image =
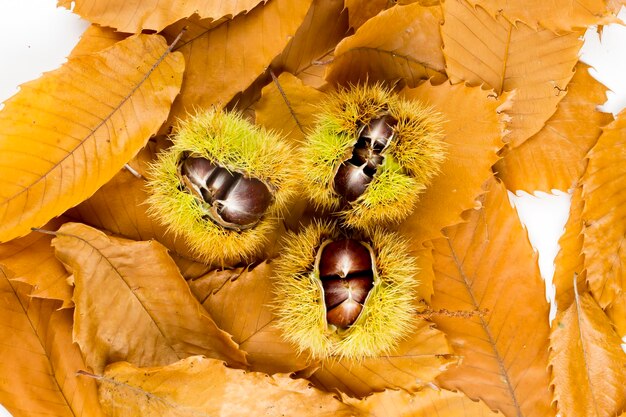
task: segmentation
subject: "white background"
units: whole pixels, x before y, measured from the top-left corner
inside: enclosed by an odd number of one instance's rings
[[[17,92],[19,85],[61,65],[88,24],[63,8],[57,9],[55,0],[0,0],[0,84],[0,103]],[[542,275],[547,281],[547,295],[553,294],[551,280],[554,269],[553,261],[558,249],[558,239],[561,234],[568,215],[570,195],[557,191],[554,196],[539,192],[535,197],[522,192],[518,196],[510,195],[512,201],[517,208],[521,219],[528,229],[530,240],[539,253],[539,261]],[[595,68],[592,75],[609,87],[608,100],[602,110],[616,114],[626,106],[626,28],[616,25],[610,25],[604,29],[601,41],[593,27],[585,36],[585,44],[581,53],[581,59]],[[0,417],[10,416],[0,405]],[[623,9],[620,17],[626,22],[626,13]]]

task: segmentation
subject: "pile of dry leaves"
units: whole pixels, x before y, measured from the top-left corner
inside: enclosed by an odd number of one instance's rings
[[[233,415],[478,416],[617,416],[626,411],[626,356],[619,345],[626,330],[626,163],[626,118],[597,112],[607,92],[577,59],[586,27],[614,22],[620,0],[519,0],[503,2],[492,0],[282,0],[188,1],[59,0],[92,23],[64,66],[22,86],[0,113],[0,401],[15,416],[229,416]],[[208,265],[200,261],[182,238],[145,213],[147,165],[169,144],[168,133],[192,112],[213,107],[240,111],[256,124],[277,131],[298,149],[315,122],[319,104],[330,92],[351,84],[378,82],[391,86],[405,99],[422,101],[442,114],[446,157],[437,176],[420,197],[410,217],[394,227],[408,242],[419,268],[413,331],[391,353],[355,360],[340,357],[317,360],[285,340],[270,307],[275,296],[272,272],[285,229],[295,230],[311,210],[298,198],[260,257],[238,265]],[[574,189],[571,213],[556,262],[555,282],[558,313],[551,326],[536,257],[505,190],[545,191]]]

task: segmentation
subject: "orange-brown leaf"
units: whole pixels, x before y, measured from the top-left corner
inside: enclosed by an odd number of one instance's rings
[[[338,44],[334,53],[334,61],[329,66],[326,78],[329,82],[344,85],[349,83],[383,81],[393,82],[399,79],[405,80],[409,87],[415,87],[420,81],[433,77],[438,83],[446,79],[444,58],[441,49],[442,41],[439,33],[441,20],[441,12],[439,7],[425,7],[416,3],[404,6],[397,5],[381,13],[364,23],[355,33]]]
[[[345,6],[349,13],[349,24],[351,28],[357,29],[365,23],[365,22],[394,3],[389,0],[345,0]]]
[[[463,357],[460,366],[452,368],[437,379],[445,389],[460,390],[473,399],[480,399],[493,409],[501,410],[507,417],[553,416],[549,386],[548,362],[549,306],[545,299],[545,288],[539,272],[536,256],[515,211],[510,205],[505,188],[502,184],[492,181],[482,209],[468,212],[467,222],[445,230],[447,238],[434,241],[435,292],[431,302],[432,308],[475,313],[471,317],[436,315],[432,319],[449,338],[456,353]]]
[[[126,39],[129,35],[125,33],[118,32],[111,28],[99,26],[95,24],[91,24],[82,34],[79,41],[70,53],[70,57],[74,57],[99,52],[111,46],[120,41]]]
[[[241,349],[245,351],[252,370],[265,372],[270,374],[292,372],[304,369],[309,364],[306,355],[299,355],[295,346],[282,339],[281,332],[274,324],[274,316],[269,306],[273,299],[272,269],[271,264],[265,262],[253,268],[240,268],[233,270],[214,271],[189,283],[191,290],[216,322],[219,327],[231,334]]]
[[[5,107],[0,113],[0,152],[3,162],[0,168],[0,242],[27,234],[33,226],[40,227],[52,218],[84,200],[114,176],[119,170],[146,142],[167,116],[170,106],[180,87],[184,63],[180,54],[170,52],[163,38],[157,35],[137,35],[97,54],[81,56],[71,59],[62,67],[22,86],[20,92],[5,103]]]
[[[14,273],[14,280],[28,283],[32,288],[29,296],[39,298],[54,299],[62,301],[61,309],[73,306],[72,295],[72,289],[67,280],[70,275],[54,255],[54,251],[50,244],[52,239],[50,235],[38,232],[33,232],[26,236],[0,245],[0,264],[4,265]],[[66,219],[53,219],[43,227],[47,230],[57,230]]]
[[[399,231],[413,242],[414,250],[419,251],[423,242],[441,236],[441,229],[460,222],[462,212],[476,206],[475,200],[483,191],[482,184],[492,176],[491,166],[498,160],[497,153],[501,146],[504,132],[504,119],[499,113],[506,103],[501,100],[497,100],[481,89],[445,83],[435,87],[426,83],[417,88],[403,91],[407,98],[421,100],[442,113],[445,118],[444,129],[447,154],[440,173],[420,198],[412,215],[399,226]]]
[[[158,32],[167,26],[179,20],[189,17],[195,13],[202,18],[217,20],[223,17],[229,18],[251,10],[260,3],[268,0],[230,0],[226,1],[182,0],[175,1],[143,0],[139,2],[120,0],[59,0],[58,4],[70,10],[93,23],[114,28],[121,32],[139,33],[143,30],[153,30]]]
[[[181,21],[164,31],[172,37],[178,35],[183,27],[189,27],[181,39],[181,44],[176,50],[181,52],[185,57],[186,67],[184,82],[180,94],[174,103],[168,121],[162,130],[167,133],[176,122],[176,118],[186,118],[189,113],[194,113],[196,109],[208,108],[215,105],[224,106],[237,93],[247,88],[270,64],[275,57],[281,53],[304,19],[310,6],[311,0],[272,0],[263,7],[259,7],[246,14],[227,21],[214,28],[214,22],[193,18]]]
[[[471,4],[483,7],[493,15],[501,15],[514,24],[519,20],[537,29],[541,26],[556,32],[568,31],[577,28],[586,28],[587,26],[613,23],[617,21],[611,14],[604,0],[558,0],[547,2],[540,0],[519,0],[502,2],[497,0],[469,0]]]
[[[626,293],[622,293],[622,294],[618,296],[614,303],[605,310],[607,315],[610,319],[613,324],[618,335],[623,338],[626,337]]]
[[[588,155],[589,162],[582,180],[584,206],[582,215],[584,227],[583,232],[584,236],[583,251],[589,286],[594,297],[604,309],[626,290],[626,277],[624,261],[626,257],[626,223],[623,219],[626,215],[626,156],[626,112],[621,112],[615,121],[605,128],[597,143]]]
[[[285,375],[268,376],[262,373],[241,371],[227,368],[219,361],[196,356],[185,359],[166,367],[138,368],[124,362],[114,364],[108,367],[103,377],[97,377],[100,382],[100,398],[104,409],[110,417],[134,416],[151,417],[173,416],[178,417],[210,416],[214,417],[259,416],[277,417],[284,416],[359,416],[358,412],[351,407],[342,403],[331,394],[310,388],[305,381],[292,379]]]
[[[315,385],[327,391],[338,390],[352,397],[364,397],[374,392],[379,392],[388,389],[403,389],[409,391],[414,391],[431,382],[455,361],[448,356],[451,352],[448,342],[442,332],[434,328],[430,322],[416,317],[415,322],[415,329],[409,338],[401,342],[395,350],[386,355],[368,358],[358,361],[332,359],[324,362],[320,368],[309,378]]]
[[[67,223],[60,228],[53,243],[58,258],[74,272],[75,280],[74,300],[76,305],[74,331],[74,336],[84,354],[87,365],[97,372],[101,372],[106,364],[122,360],[127,360],[140,366],[165,365],[189,356],[201,354],[222,359],[234,365],[245,364],[245,356],[237,347],[228,334],[219,329],[191,293],[184,279],[162,245],[154,241],[138,242],[111,237],[91,227],[76,223]]]
[[[558,409],[562,417],[578,416],[595,417],[616,415],[626,404],[626,392],[624,384],[626,380],[626,355],[620,346],[621,340],[602,310],[588,293],[576,294],[576,300],[568,309],[558,314],[553,325],[550,348],[550,361],[552,368],[552,380]]]
[[[59,417],[105,417],[99,406],[95,381],[78,376],[76,372],[85,367],[79,350],[72,340],[72,311],[68,309],[58,310],[59,303],[55,301],[32,298],[31,287],[27,284],[11,281],[12,272],[0,265],[0,337],[2,341],[0,348],[0,401],[11,413],[15,417],[26,417],[52,415]]]
[[[606,101],[606,88],[589,74],[589,66],[579,62],[574,76],[567,87],[567,94],[560,104],[556,112],[539,132],[516,148],[507,148],[503,155],[503,159],[496,164],[495,169],[509,190],[539,191],[550,192],[554,189],[567,190],[573,187],[582,174],[586,165],[585,155],[593,147],[600,135],[602,127],[612,121],[612,115],[597,111],[596,107]]]
[[[501,415],[492,411],[482,402],[472,400],[461,393],[444,390],[436,390],[427,387],[413,394],[402,391],[394,391],[390,390],[380,393],[376,393],[361,401],[348,398],[344,398],[345,403],[353,405],[357,409],[372,417],[495,417]]]
[[[565,95],[565,89],[573,75],[582,41],[579,32],[557,34],[547,29],[535,30],[520,22],[515,26],[501,16],[493,17],[479,6],[475,8],[464,0],[451,0],[444,3],[444,23],[442,30],[447,73],[453,82],[467,82],[473,85],[483,85],[499,93],[517,90],[512,108],[508,110],[511,120],[509,127],[511,131],[507,138],[512,146],[517,146],[539,131],[556,110],[557,105]]]

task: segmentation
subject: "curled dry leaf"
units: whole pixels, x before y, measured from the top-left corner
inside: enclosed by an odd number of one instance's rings
[[[445,83],[435,87],[426,82],[417,88],[402,91],[405,97],[422,101],[443,113],[445,120],[444,129],[446,148],[446,157],[438,174],[429,187],[421,196],[412,215],[398,227],[398,231],[412,241],[414,250],[418,251],[422,249],[422,243],[441,236],[441,229],[460,222],[462,212],[476,206],[475,199],[483,192],[482,186],[492,175],[491,167],[498,159],[497,153],[502,145],[502,137],[504,133],[504,118],[499,112],[508,104],[503,97],[498,101],[481,89]]]
[[[153,30],[159,32],[167,26],[177,21],[197,14],[201,18],[217,20],[223,17],[231,17],[249,11],[260,3],[268,0],[235,0],[223,1],[183,0],[163,2],[158,0],[143,0],[139,2],[132,2],[121,0],[59,0],[57,4],[71,10],[85,19],[93,23],[114,28],[121,32],[139,33],[143,30]]]
[[[402,391],[387,390],[381,393],[376,393],[363,400],[357,400],[345,397],[343,401],[350,405],[372,417],[429,417],[433,416],[442,417],[495,417],[501,415],[492,411],[482,401],[474,401],[461,393],[427,387],[413,394]]]
[[[170,52],[163,38],[157,35],[137,35],[99,53],[70,59],[64,66],[22,86],[20,92],[5,103],[5,107],[0,113],[0,151],[3,161],[0,171],[0,242],[27,234],[32,226],[39,227],[52,218],[84,200],[114,176],[119,170],[146,142],[167,116],[170,106],[180,87],[184,63],[180,54]]]
[[[556,0],[549,3],[541,0],[508,1],[504,2],[496,0],[468,0],[472,5],[482,7],[492,15],[501,15],[515,25],[520,20],[535,29],[544,27],[556,32],[569,31],[576,28],[580,28],[592,25],[600,25],[618,22],[618,19],[611,15],[611,11],[607,6],[606,1],[600,0]]]
[[[29,295],[33,297],[60,300],[62,303],[60,308],[67,308],[73,306],[72,295],[72,289],[68,282],[69,274],[55,256],[54,251],[50,244],[52,239],[51,235],[38,232],[32,232],[24,237],[12,240],[6,243],[0,244],[0,264],[4,265],[14,273],[13,280],[28,283],[32,288]],[[47,230],[56,230],[65,222],[66,218],[58,218],[50,221],[43,227]]]
[[[626,276],[624,264],[626,257],[626,223],[624,219],[626,212],[626,166],[624,162],[626,155],[626,112],[621,112],[615,121],[605,128],[597,143],[588,155],[589,161],[586,171],[581,181],[584,204],[582,215],[584,240],[582,250],[584,257],[584,263],[591,292],[602,308],[606,308],[626,291]]]
[[[246,416],[360,416],[359,412],[338,400],[332,395],[309,387],[305,381],[292,379],[285,375],[268,376],[261,373],[229,369],[219,361],[196,356],[185,359],[166,367],[137,368],[125,362],[109,365],[103,377],[97,377],[100,383],[99,392],[103,408],[110,417],[134,416],[153,417],[169,416],[184,417],[200,416],[223,417]]]
[[[15,417],[31,417],[35,415],[53,415],[59,417],[105,417],[99,406],[95,381],[80,377],[75,373],[85,366],[79,350],[72,340],[72,311],[68,309],[58,310],[59,303],[55,301],[32,298],[31,286],[11,280],[13,272],[0,265],[0,338],[2,342],[0,349],[0,401],[11,413]]]
[[[574,76],[567,87],[567,94],[558,107],[556,112],[539,132],[517,147],[505,149],[502,160],[497,163],[494,168],[509,190],[539,191],[550,192],[554,189],[567,190],[574,186],[582,174],[586,166],[585,156],[599,138],[602,127],[613,120],[610,114],[596,111],[596,107],[606,101],[606,88],[589,74],[589,66],[579,62]]]
[[[573,75],[579,50],[582,45],[581,32],[573,32],[557,34],[547,29],[534,30],[522,23],[513,25],[501,16],[493,17],[479,6],[475,8],[465,0],[451,0],[444,3],[444,14],[445,22],[441,29],[442,33],[447,73],[453,83],[465,81],[473,85],[482,85],[495,90],[497,94],[517,90],[512,107],[506,112],[512,117],[509,126],[510,132],[505,139],[514,147],[519,145],[542,128],[547,120],[553,115],[559,102],[565,97],[566,87]]]
[[[274,324],[274,318],[270,305],[273,299],[272,268],[270,263],[265,262],[253,268],[240,268],[233,270],[214,271],[189,283],[191,290],[220,328],[231,334],[242,350],[246,352],[252,370],[271,374],[292,372],[304,369],[308,366],[307,356],[298,354],[296,347],[283,339],[280,331]]]
[[[444,334],[433,327],[431,323],[416,316],[412,335],[400,343],[398,347],[388,354],[364,359],[360,361],[333,359],[324,362],[309,378],[316,386],[326,391],[340,391],[352,397],[364,397],[374,392],[379,392],[389,389],[403,389],[409,391],[415,391],[430,383],[457,359],[450,356],[451,350]]]
[[[67,223],[60,228],[53,242],[57,257],[73,271],[75,279],[74,301],[76,305],[74,321],[74,336],[84,355],[86,364],[96,372],[101,372],[106,364],[124,359],[140,366],[165,365],[189,356],[201,354],[221,359],[232,365],[241,366],[245,363],[245,355],[237,347],[228,334],[218,328],[191,293],[184,279],[162,245],[154,241],[138,242],[111,237],[91,227],[76,223]]]
[[[626,355],[620,346],[621,340],[602,310],[588,293],[576,293],[576,299],[566,310],[558,314],[552,328],[550,351],[550,362],[552,370],[552,382],[554,389],[554,397],[562,417],[579,416],[596,417],[617,415],[626,405],[626,392],[624,385],[626,378]]]
[[[440,7],[425,7],[416,3],[404,6],[395,6],[383,12],[364,23],[355,33],[338,44],[334,53],[334,59],[327,72],[326,79],[331,83],[345,85],[350,83],[384,81],[394,82],[400,79],[405,81],[409,87],[415,87],[421,80],[432,78],[436,83],[446,80],[444,59],[441,49],[440,25],[442,17]]]
[[[183,119],[198,109],[208,108],[215,105],[223,106],[237,93],[247,88],[270,64],[275,57],[281,53],[304,19],[312,0],[272,0],[263,7],[256,8],[250,12],[213,27],[213,22],[194,18],[181,21],[167,28],[164,33],[172,37],[176,36],[183,27],[188,27],[176,49],[184,55],[186,64],[184,82],[180,94],[175,101],[168,120],[160,131],[168,133],[178,117]]]
[[[436,314],[432,319],[449,338],[456,353],[463,357],[461,364],[448,370],[437,379],[443,388],[454,390],[461,390],[471,398],[483,400],[490,408],[500,410],[507,417],[553,416],[549,383],[548,364],[549,306],[545,299],[544,284],[540,276],[537,259],[514,209],[510,205],[504,185],[492,180],[482,209],[467,212],[467,222],[445,230],[447,238],[434,241],[435,292],[431,302],[432,309],[475,312],[471,317],[448,317]]]

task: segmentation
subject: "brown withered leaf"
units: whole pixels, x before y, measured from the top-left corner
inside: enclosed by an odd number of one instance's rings
[[[214,271],[189,283],[191,290],[220,328],[230,333],[241,349],[247,353],[247,358],[252,370],[271,374],[292,372],[304,369],[309,365],[306,355],[299,355],[295,346],[282,339],[280,330],[274,326],[274,317],[270,307],[273,297],[273,287],[271,279],[272,268],[270,263],[265,262],[253,268],[240,268],[232,270]]]
[[[296,77],[288,73],[283,73],[278,77],[278,81],[285,95],[283,96],[275,83],[270,84],[263,89],[261,98],[255,106],[256,122],[268,129],[277,131],[297,145],[305,139],[305,135],[313,126],[316,120],[315,115],[319,105],[324,100],[325,94],[311,87],[305,85]]]
[[[97,230],[83,224],[67,223],[60,228],[53,242],[57,257],[74,272],[75,281],[74,300],[75,304],[74,337],[84,354],[86,363],[96,372],[101,372],[106,364],[124,359],[140,366],[165,365],[189,356],[201,354],[225,360],[230,364],[240,366],[245,363],[245,355],[237,347],[228,334],[218,328],[191,293],[184,279],[162,245],[154,241],[138,242],[108,236]]]
[[[137,2],[118,0],[58,0],[58,5],[67,8],[90,22],[114,28],[119,32],[138,33],[144,30],[153,30],[158,32],[175,22],[195,14],[202,18],[217,20],[223,17],[232,17],[251,10],[259,4],[268,0],[235,0],[223,1],[183,0],[163,2],[158,0],[144,0]]]
[[[426,82],[417,88],[403,91],[404,96],[411,99],[421,100],[443,114],[445,121],[443,126],[444,130],[447,156],[441,167],[441,172],[421,196],[412,215],[398,227],[398,231],[413,242],[413,248],[417,251],[421,250],[423,242],[442,236],[441,229],[460,222],[462,212],[476,206],[475,200],[483,191],[481,185],[492,176],[491,166],[498,160],[497,152],[502,145],[502,137],[504,133],[504,117],[499,113],[508,103],[503,98],[496,100],[484,90],[446,83],[434,87]]]
[[[563,311],[567,310],[574,300],[574,277],[576,277],[577,288],[582,291],[586,291],[586,275],[583,270],[584,257],[582,254],[583,238],[582,233],[582,212],[584,204],[582,197],[582,188],[579,186],[574,189],[571,201],[569,217],[565,226],[565,231],[558,241],[560,249],[554,261],[555,269],[553,280],[556,289],[555,300],[557,305],[558,311]]]
[[[417,3],[404,6],[397,5],[381,13],[364,23],[355,33],[338,44],[335,50],[333,62],[329,65],[326,78],[331,83],[345,85],[350,83],[383,81],[394,82],[400,79],[405,81],[409,87],[414,87],[423,80],[431,78],[438,83],[446,80],[444,59],[441,49],[442,42],[440,34],[441,12],[440,7],[425,7]]]
[[[492,411],[483,403],[479,401],[473,401],[463,394],[446,390],[437,390],[427,387],[413,394],[402,391],[387,390],[381,393],[376,393],[363,400],[357,400],[346,397],[342,400],[371,417],[429,417],[433,416],[440,417],[495,417],[501,415]]]
[[[14,273],[14,280],[28,283],[33,289],[28,293],[32,297],[61,300],[60,308],[67,308],[73,306],[72,295],[72,289],[67,280],[70,275],[54,255],[54,251],[50,244],[53,236],[38,232],[32,232],[24,237],[12,240],[6,243],[0,244],[0,264],[4,265]],[[57,218],[52,220],[43,227],[47,230],[57,230],[66,219]]]
[[[99,52],[130,36],[129,34],[115,31],[114,29],[100,26],[96,24],[92,24],[82,34],[79,41],[70,53],[70,57],[74,57]]]
[[[14,273],[0,265],[0,337],[2,341],[0,350],[0,402],[16,417],[27,417],[49,415],[60,417],[105,417],[99,406],[95,381],[79,376],[75,373],[85,367],[80,351],[72,340],[72,311],[68,309],[58,310],[60,305],[57,301],[33,298],[30,285],[10,280]]]
[[[604,313],[588,292],[580,294],[576,293],[576,299],[566,310],[558,314],[552,328],[550,351],[550,362],[552,369],[552,382],[558,410],[563,417],[578,416],[596,417],[617,415],[626,405],[626,391],[624,385],[626,378],[626,355],[620,346],[621,340]]]
[[[548,369],[549,306],[545,298],[545,288],[539,272],[537,257],[517,216],[508,199],[505,187],[496,181],[491,181],[482,209],[469,211],[466,222],[445,230],[447,238],[434,241],[435,292],[431,302],[432,309],[475,312],[471,317],[436,315],[431,318],[448,337],[456,353],[463,357],[460,365],[449,369],[436,380],[446,389],[462,391],[471,398],[483,400],[490,408],[502,411],[505,416],[516,417],[539,416],[553,416]]]
[[[576,68],[576,73],[567,87],[567,94],[558,107],[556,112],[539,132],[517,147],[504,149],[502,160],[497,163],[494,168],[509,190],[539,191],[550,192],[554,189],[567,190],[573,187],[582,174],[586,165],[585,156],[600,136],[601,128],[612,121],[612,114],[596,111],[596,107],[606,101],[606,88],[589,74],[589,66],[579,62]]]
[[[579,50],[582,45],[581,32],[572,32],[557,34],[547,29],[534,30],[522,23],[513,25],[501,16],[493,17],[479,6],[475,8],[464,0],[453,0],[444,2],[444,23],[442,33],[447,74],[453,82],[466,82],[472,85],[482,85],[495,90],[497,94],[508,91],[517,90],[512,108],[508,110],[511,120],[509,127],[511,131],[506,139],[513,147],[518,146],[531,136],[539,131],[556,110],[557,105],[566,95],[565,89],[573,75]]]
[[[270,64],[275,57],[281,53],[304,19],[310,6],[311,0],[272,0],[262,7],[213,27],[213,22],[194,18],[183,20],[167,28],[164,33],[172,37],[177,36],[183,27],[188,27],[176,49],[184,55],[186,64],[185,76],[181,92],[174,103],[168,120],[161,130],[162,133],[169,133],[170,128],[175,125],[177,118],[185,119],[189,113],[212,106],[223,106],[237,93],[247,88]]]
[[[0,113],[0,150],[3,160],[0,171],[0,242],[27,234],[33,226],[38,227],[87,198],[110,179],[146,142],[167,116],[170,106],[180,87],[184,64],[181,54],[170,52],[163,38],[157,35],[137,35],[99,53],[73,58],[60,68],[21,86],[21,91],[6,102],[5,107]]]
[[[586,28],[587,26],[614,23],[619,21],[612,16],[604,0],[559,0],[548,2],[537,0],[511,1],[503,2],[496,0],[468,0],[471,4],[480,6],[489,11],[491,15],[501,15],[514,24],[519,21],[523,22],[535,29],[544,27],[556,32],[568,31],[577,28]]]
[[[382,11],[392,6],[396,2],[389,0],[345,0],[345,6],[349,13],[349,24],[351,28],[357,29],[370,19]]]
[[[400,343],[396,349],[387,355],[372,357],[359,361],[332,359],[325,361],[309,378],[316,386],[326,391],[338,390],[352,397],[364,397],[374,392],[380,392],[386,389],[402,389],[408,391],[415,391],[430,383],[457,359],[450,357],[451,349],[445,335],[440,331],[434,328],[430,322],[416,317],[413,331],[410,337]]]
[[[135,416],[151,417],[172,416],[180,417],[203,416],[221,417],[240,416],[360,416],[356,410],[336,399],[333,395],[309,387],[306,381],[292,379],[285,375],[268,376],[262,373],[241,371],[227,368],[220,361],[194,356],[165,367],[137,368],[125,362],[109,365],[103,377],[96,377],[100,382],[99,392],[102,406],[110,417]]]
[[[624,262],[626,258],[626,223],[624,219],[626,207],[626,166],[624,162],[626,155],[626,112],[621,112],[615,121],[605,128],[597,143],[588,155],[589,161],[586,171],[582,179],[582,195],[584,202],[582,216],[584,227],[583,231],[584,239],[582,251],[584,255],[588,281],[591,292],[601,307],[605,308],[616,300],[626,290],[626,276]]]

